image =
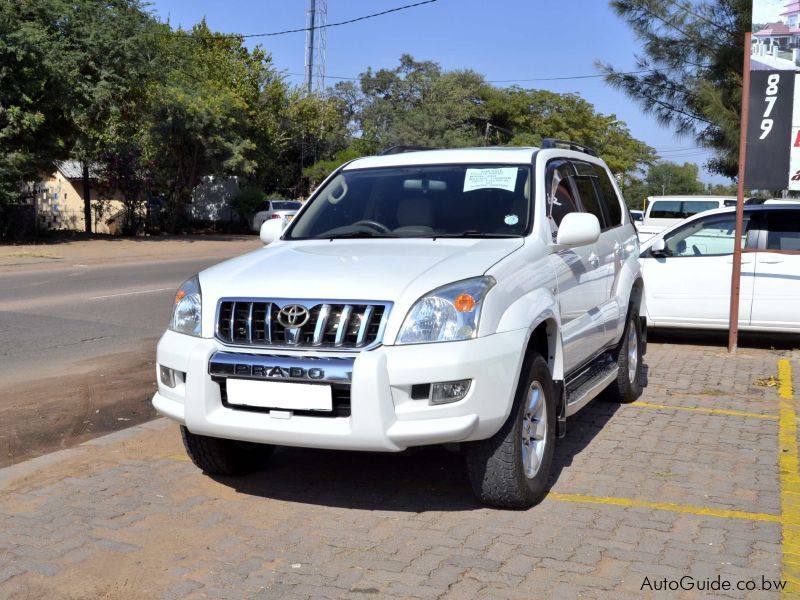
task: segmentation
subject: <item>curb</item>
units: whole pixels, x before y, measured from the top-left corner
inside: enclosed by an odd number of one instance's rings
[[[165,429],[173,423],[169,419],[163,417],[86,441],[74,447],[50,453],[0,469],[0,490],[19,479],[30,475],[42,469],[79,455],[82,447],[91,446],[104,446],[109,445],[140,436],[147,432]]]

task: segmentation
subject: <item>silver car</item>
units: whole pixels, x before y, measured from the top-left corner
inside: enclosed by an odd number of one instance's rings
[[[269,219],[281,219],[283,227],[287,226],[302,205],[300,202],[288,200],[266,200],[258,207],[257,211],[252,220],[252,231],[259,232],[262,224]]]

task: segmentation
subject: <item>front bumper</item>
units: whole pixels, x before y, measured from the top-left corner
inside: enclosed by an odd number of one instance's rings
[[[216,352],[235,353],[237,349],[224,346],[214,339],[196,338],[167,331],[158,344],[157,363],[186,374],[174,389],[160,383],[152,403],[160,413],[184,425],[195,434],[246,441],[292,446],[349,450],[400,451],[407,447],[484,439],[494,434],[505,421],[511,409],[527,338],[527,330],[518,330],[461,342],[400,346],[382,346],[368,351],[340,356],[353,359],[350,387],[350,415],[341,417],[313,416],[285,413],[273,416],[268,412],[254,412],[224,406],[220,385],[209,375],[209,361]],[[411,385],[471,379],[472,384],[465,398],[451,404],[429,405],[428,401],[411,399]],[[331,353],[281,351],[280,355],[330,357]],[[256,351],[249,348],[237,350],[250,355]],[[264,351],[257,354],[269,355],[274,353]]]

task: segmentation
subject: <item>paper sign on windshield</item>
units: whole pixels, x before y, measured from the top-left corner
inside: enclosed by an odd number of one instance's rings
[[[510,191],[514,191],[516,184],[518,169],[517,167],[507,167],[503,168],[470,168],[466,170],[463,193],[479,189],[494,188],[502,189]]]

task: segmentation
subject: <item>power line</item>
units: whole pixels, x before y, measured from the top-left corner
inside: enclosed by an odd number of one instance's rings
[[[224,37],[237,39],[241,39],[265,37],[271,37],[295,33],[307,32],[317,30],[346,25],[389,14],[412,8],[437,2],[439,0],[422,0],[422,1],[394,8],[379,12],[361,16],[343,21],[300,28],[267,33],[249,34],[222,34],[214,35],[215,38]],[[167,33],[160,33],[160,35],[173,35],[174,31]]]
[[[583,75],[579,75],[552,77],[524,78],[496,80],[484,80],[485,83],[503,83],[526,82],[549,81],[572,80],[597,78],[606,77],[606,74],[587,74]],[[675,70],[673,69],[649,69],[635,71],[615,73],[619,75],[633,75],[649,73],[665,70]],[[361,77],[353,77],[326,75],[326,79],[332,79],[348,81],[360,81]],[[298,76],[304,76],[304,73],[286,72],[283,73],[287,75]],[[392,84],[405,83],[405,80],[400,80]]]

